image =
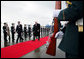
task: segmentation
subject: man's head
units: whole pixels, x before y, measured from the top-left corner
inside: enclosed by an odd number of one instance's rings
[[[20,21],[18,21],[18,25],[20,25]]]
[[[12,26],[14,26],[14,23],[12,23]]]
[[[34,23],[37,24],[37,22]]]
[[[26,27],[26,24],[23,25]]]
[[[27,26],[30,27],[30,25]]]
[[[7,22],[6,25],[7,26],[8,26]]]
[[[7,23],[4,23],[4,25],[5,27]]]

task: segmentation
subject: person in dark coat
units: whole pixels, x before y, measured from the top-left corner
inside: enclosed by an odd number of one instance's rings
[[[66,56],[66,58],[79,58],[79,39],[78,26],[75,24],[77,20],[81,19],[83,16],[83,1],[70,1],[72,2],[68,1],[71,2],[67,5],[69,5],[68,8],[67,8],[63,10],[62,9],[58,16],[58,20],[59,22],[64,20],[63,17],[65,16],[65,21],[69,21],[67,24],[65,33],[63,38],[61,42],[58,47],[60,49],[65,52]],[[64,12],[64,16],[63,15]]]
[[[39,25],[36,21],[35,24],[33,26],[33,41],[35,41],[35,37],[38,37],[39,42],[40,40],[40,23]]]
[[[12,38],[12,42],[14,42],[15,38],[14,39],[15,33],[15,28],[14,23],[12,23],[11,30]]]
[[[8,24],[6,24],[7,32],[7,34],[9,38],[9,43],[10,41],[10,30]]]
[[[6,24],[5,22],[3,28],[4,38],[4,42],[7,42],[7,29]]]
[[[24,28],[24,35],[26,41],[27,35],[27,28],[25,23]]]
[[[29,24],[28,27],[28,35],[30,41],[31,35],[31,28]]]
[[[45,36],[45,28],[43,26],[43,36]]]
[[[44,31],[45,33],[44,33],[46,37],[46,27],[45,26]]]
[[[40,30],[41,32],[41,38],[42,36],[42,26]]]
[[[17,31],[18,35],[16,43],[18,43],[18,39],[20,38],[20,41],[23,41],[22,35],[23,31],[22,26],[20,23],[20,21],[18,21],[18,24],[16,28],[16,33]]]

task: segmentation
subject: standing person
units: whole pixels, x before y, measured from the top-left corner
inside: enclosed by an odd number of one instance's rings
[[[18,21],[18,24],[16,28],[16,33],[17,31],[18,35],[16,43],[18,43],[18,39],[20,38],[20,41],[23,41],[22,34],[23,30],[22,29],[22,24],[21,26],[20,21]]]
[[[24,35],[26,41],[27,35],[27,28],[25,23],[24,26]]]
[[[41,38],[42,36],[42,26],[40,30],[41,32]]]
[[[44,36],[44,32],[45,30],[43,26],[43,28],[43,38]]]
[[[5,22],[3,28],[4,38],[4,42],[7,42],[7,29],[6,24]]]
[[[63,17],[63,13],[65,17],[65,21],[69,21],[69,23],[67,23],[67,24],[64,36],[61,42],[58,47],[59,48],[66,53],[66,58],[79,58],[79,32],[81,31],[78,31],[79,26],[76,25],[76,23],[79,19],[80,21],[82,17],[83,19],[83,1],[68,1],[68,8],[65,9],[60,12],[58,16],[58,21],[63,21],[64,20]]]
[[[31,35],[31,28],[29,24],[28,27],[28,35],[30,41]]]
[[[49,28],[47,28],[47,37],[49,33]]]
[[[6,24],[7,28],[7,34],[9,38],[9,43],[10,41],[10,30],[8,24]]]
[[[50,28],[48,28],[48,33],[49,35]]]
[[[45,37],[46,35],[46,26],[45,28]]]
[[[14,39],[15,33],[15,27],[14,23],[12,23],[11,30],[12,38],[12,42],[14,42],[15,38]]]
[[[40,24],[36,22],[35,23],[33,26],[33,41],[35,41],[35,37],[38,37],[39,42],[40,40]]]
[[[45,26],[44,28],[44,37],[45,35]]]

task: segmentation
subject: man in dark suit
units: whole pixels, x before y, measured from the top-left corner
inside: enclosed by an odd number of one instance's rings
[[[24,28],[24,35],[26,41],[27,35],[27,28],[25,23]]]
[[[16,33],[17,31],[18,35],[16,43],[18,43],[18,39],[20,38],[20,41],[23,41],[22,34],[23,30],[22,29],[22,24],[21,26],[20,21],[18,21],[18,24],[16,28]]]
[[[45,28],[43,26],[43,37],[45,33]]]
[[[29,24],[28,27],[28,35],[30,41],[31,35],[31,28]]]
[[[36,21],[35,24],[33,26],[33,41],[35,41],[35,37],[39,36],[38,37],[39,42],[40,40],[40,23],[39,25]]]
[[[15,32],[15,28],[14,23],[12,23],[11,30],[12,38],[12,42],[14,42],[15,38],[14,40]]]
[[[67,23],[67,24],[64,36],[59,46],[60,49],[66,53],[66,58],[79,58],[79,32],[78,34],[79,30],[78,32],[78,26],[75,24],[77,20],[81,19],[83,16],[83,1],[69,1],[68,6],[69,7],[65,9],[60,12],[58,16],[58,20],[59,22],[65,20],[65,21],[69,21],[69,23]],[[64,17],[65,15],[65,19],[62,18]],[[62,15],[64,14],[64,16]]]
[[[6,24],[5,22],[3,28],[4,38],[4,42],[7,42],[7,29]]]
[[[9,38],[9,43],[10,41],[10,30],[8,24],[6,22],[7,34]]]

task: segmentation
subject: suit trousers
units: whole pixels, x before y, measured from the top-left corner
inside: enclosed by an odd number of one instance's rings
[[[14,42],[14,33],[12,33],[12,42]]]
[[[17,41],[15,42],[18,42],[19,37],[21,42],[22,39],[23,41],[22,35],[21,37],[21,33],[18,33]]]
[[[4,41],[7,41],[7,33],[4,33]]]
[[[35,40],[35,37],[38,37],[38,40],[40,40],[40,36],[33,36],[33,40]]]

